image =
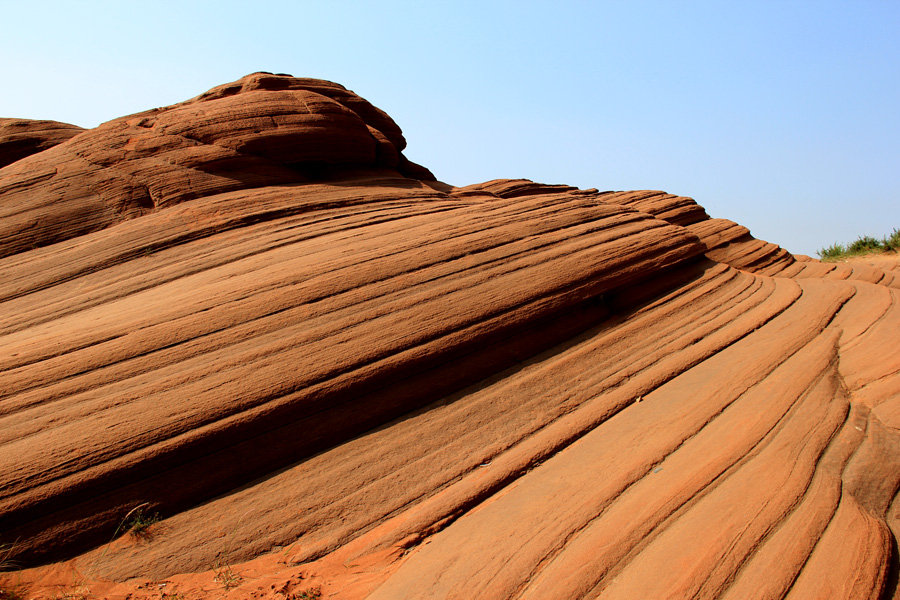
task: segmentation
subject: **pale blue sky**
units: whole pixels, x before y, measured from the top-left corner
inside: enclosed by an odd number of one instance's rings
[[[55,119],[89,127],[124,114],[176,102],[251,72],[263,70],[329,79],[347,86],[391,114],[408,137],[408,157],[430,168],[440,180],[459,185],[505,176],[604,189],[662,189],[696,198],[712,215],[742,222],[757,236],[803,254],[863,234],[881,236],[900,226],[900,7],[899,1],[558,2],[268,2],[264,1],[46,2],[3,2],[0,24],[0,116]]]

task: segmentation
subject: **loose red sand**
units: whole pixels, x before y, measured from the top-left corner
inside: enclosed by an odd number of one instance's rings
[[[725,219],[712,219],[692,199],[656,191],[602,192],[507,179],[454,188],[403,157],[403,133],[385,113],[335,83],[256,73],[177,105],[126,117],[84,132],[22,120],[1,139],[33,130],[27,151],[0,170],[0,538],[22,570],[4,574],[4,600],[14,588],[28,598],[341,598],[345,599],[480,598],[891,598],[897,595],[897,535],[900,524],[900,270],[895,259],[823,263],[793,255]],[[137,505],[163,517],[141,536],[114,534]]]

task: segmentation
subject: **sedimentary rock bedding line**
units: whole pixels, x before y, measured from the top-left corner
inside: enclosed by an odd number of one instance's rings
[[[6,118],[0,118],[0,168],[26,157],[48,149],[65,141],[84,131],[81,127],[55,121]]]
[[[204,462],[189,467],[198,494],[223,489],[201,477],[231,463],[228,483],[256,477],[301,450],[294,444],[269,444],[259,437],[281,432],[287,422],[326,411],[360,393],[393,385],[507,333],[700,253],[695,238],[641,214],[579,198],[542,196],[523,201],[463,202],[425,215],[416,207],[403,219],[403,208],[390,208],[393,219],[315,236],[315,225],[297,228],[298,241],[173,279],[169,264],[157,284],[152,268],[145,271],[131,293],[49,320],[33,307],[54,306],[22,295],[10,302],[23,306],[38,324],[3,335],[4,355],[2,385],[11,414],[4,416],[3,501],[5,519],[26,524],[30,517],[62,509],[73,523],[92,516],[74,510],[99,512],[109,494],[105,513],[139,499],[135,491],[114,493],[155,472],[186,468],[192,455]],[[186,484],[176,493],[157,503],[171,509],[197,499]],[[444,390],[447,379],[467,380],[458,367],[432,379]],[[252,439],[273,449],[242,457],[243,444]],[[76,288],[66,300],[69,306],[92,294]],[[102,269],[79,279],[78,283],[107,280]],[[39,296],[53,296],[55,286],[36,291]],[[139,486],[143,499],[152,494],[146,485]]]
[[[582,390],[582,385],[575,386],[552,402],[547,402],[546,394],[534,392],[544,389],[551,374],[544,368],[541,375],[522,381],[511,379],[489,396],[478,393],[466,394],[447,407],[425,411],[424,416],[407,419],[391,428],[399,446],[400,435],[396,429],[411,427],[409,452],[423,452],[423,444],[428,444],[442,461],[429,469],[431,485],[451,479],[487,460],[501,448],[512,444],[584,401],[588,390]],[[379,445],[373,447],[371,455],[361,452],[358,441],[349,473],[370,473],[365,477],[374,477],[381,472],[387,480],[373,483],[388,504],[382,509],[386,513],[416,498],[416,494],[427,494],[429,489],[419,481],[424,470],[419,458],[403,470],[405,476],[400,480],[397,465],[383,464],[374,458],[384,449]],[[325,503],[319,508],[310,507],[302,511],[303,517],[298,521],[285,521],[287,531],[274,534],[272,540],[281,544],[309,528],[317,528],[332,521],[332,512],[358,494],[345,498],[346,486],[366,488],[362,482],[352,483],[356,479],[344,470],[349,458],[325,462],[341,470],[325,485],[317,485],[315,494],[305,494],[299,489],[291,490],[292,497],[303,495],[301,502],[315,501]],[[622,352],[619,329],[604,335],[606,357],[599,348],[593,350],[594,360],[603,360],[596,366],[607,376],[607,380],[591,378],[583,383],[611,385],[627,377],[629,372],[640,369],[640,363],[625,365],[614,358],[617,352]],[[721,326],[722,317],[717,315],[730,307],[716,305],[710,295],[711,284],[707,283],[702,294],[691,294],[674,304],[684,313],[690,300],[710,306],[709,316],[703,320],[701,331],[714,331],[717,323]],[[742,307],[748,309],[770,294],[739,277],[730,285],[723,281],[728,296],[758,295]],[[652,336],[647,343],[660,344],[672,351],[692,341],[679,336],[676,328],[679,321],[675,321]],[[298,465],[305,475],[301,477],[278,477],[288,487],[307,481],[314,473],[317,481],[326,476],[318,457],[312,461],[320,465],[312,473],[308,465]],[[637,317],[628,323],[626,330],[636,331],[654,321],[659,317]],[[258,543],[252,540],[253,532],[236,524],[233,534],[241,539],[241,547],[245,542]],[[354,524],[358,529],[370,524],[376,506],[370,503],[367,512],[356,517],[370,520]],[[276,503],[264,510],[278,510],[276,498],[282,494],[271,491],[263,495]],[[392,485],[396,489],[419,491],[411,497],[396,491],[394,498],[386,485]],[[556,380],[555,389],[561,389],[572,372],[564,369],[565,377]],[[486,444],[478,440],[491,439],[499,434],[494,428],[507,433],[492,444]],[[467,418],[463,418],[470,402],[481,407]],[[317,524],[315,511],[328,510]],[[733,277],[721,274],[713,280],[719,282]],[[675,306],[666,303],[664,311],[675,311]],[[472,454],[472,447],[483,447],[477,454]],[[260,506],[256,500],[255,509],[248,505],[245,509],[260,510]],[[420,421],[427,418],[427,433]],[[347,527],[342,536],[354,530]],[[355,512],[367,505],[356,505]],[[648,353],[647,361],[652,361],[652,354]],[[342,520],[351,521],[345,513]],[[406,456],[404,452],[398,452],[398,457]],[[435,414],[447,415],[438,419]]]
[[[869,265],[828,265],[793,255],[730,221],[711,218],[693,199],[658,191],[604,192],[504,178],[456,189],[404,158],[405,139],[390,117],[338,84],[259,72],[177,105],[124,117],[88,131],[46,122],[0,121],[0,141],[29,130],[30,147],[0,171],[0,543],[15,541],[15,559],[30,565],[75,556],[97,579],[166,578],[274,553],[312,577],[322,571],[326,598],[886,598],[896,593],[900,474],[900,270]],[[126,536],[107,543],[124,516],[137,506],[163,514],[148,542]],[[360,562],[372,569],[362,584],[343,586]],[[234,594],[281,597],[249,582]]]
[[[400,152],[406,144],[398,128],[388,116],[337,84],[259,74],[246,77],[234,91],[208,94],[165,109],[156,109],[110,121],[41,152],[34,153],[4,167],[0,181],[0,257],[96,231],[122,221],[153,212],[157,208],[227,191],[307,180],[335,168],[384,167],[414,173],[421,179],[427,171],[408,162]],[[8,127],[0,123],[0,142]]]
[[[510,597],[537,574],[539,568],[562,544],[571,563],[560,556],[558,569],[573,580],[574,589],[566,589],[555,574],[547,574],[547,581],[555,581],[556,597],[581,597],[597,584],[572,575],[581,566],[586,576],[602,579],[615,563],[599,549],[625,554],[631,545],[647,542],[647,537],[667,515],[687,501],[696,500],[706,480],[717,480],[731,463],[751,453],[760,436],[768,433],[833,360],[835,334],[817,339],[819,327],[809,323],[797,328],[796,313],[819,309],[821,326],[837,310],[837,301],[816,299],[816,303],[798,302],[765,327],[654,391],[515,483],[503,496],[457,521],[416,554],[421,560],[411,557],[385,587],[384,596],[450,597],[462,579],[469,579],[469,589],[501,589],[500,597]],[[776,339],[781,340],[788,332],[798,345],[812,338],[820,352],[818,371],[797,357],[810,381],[798,378],[787,358],[794,349],[787,347],[775,354],[764,349]],[[635,579],[625,589],[639,589],[638,582],[678,586],[662,576],[685,577],[683,566],[655,564],[652,578],[638,566]],[[846,413],[846,404],[834,403],[827,390],[818,396],[823,410],[837,411],[833,418],[821,424],[828,432],[819,444],[825,444]],[[764,420],[752,391],[765,398],[772,415],[760,424],[755,438],[746,413]],[[652,490],[668,479],[672,488],[659,491],[661,507],[653,508],[653,493],[628,489],[639,481]],[[747,527],[747,514],[734,505],[724,513],[734,515],[734,527]],[[758,509],[765,506],[741,493],[725,494],[726,502],[747,501]],[[697,568],[709,568],[723,560],[720,554],[705,560],[685,561]],[[710,525],[709,534],[721,535],[726,545],[736,540],[721,526]],[[773,491],[785,491],[775,478],[761,490],[770,502]],[[728,388],[709,374],[726,369],[732,374]],[[822,421],[815,412],[794,435],[809,436],[809,424]],[[699,446],[694,458],[677,459],[688,447],[686,439]],[[530,539],[525,549],[501,543],[501,539]],[[545,507],[561,496],[568,499],[548,517]],[[696,507],[701,522],[721,512]],[[493,548],[495,566],[487,565],[482,545]],[[713,458],[698,431],[703,431],[717,451]],[[588,522],[596,535],[579,545]],[[637,553],[636,561],[655,554],[646,548]],[[731,455],[720,446],[726,441],[737,446]],[[698,552],[716,552],[711,543],[697,547]],[[770,398],[773,388],[781,395],[781,407]],[[620,512],[607,505],[613,500],[626,506]],[[724,463],[717,468],[704,463],[701,457]],[[692,597],[676,587],[670,597]],[[806,458],[807,466],[815,467],[816,451]],[[748,436],[744,449],[735,432]],[[761,356],[759,362],[744,360],[748,354]],[[786,449],[801,449],[794,438]],[[770,370],[780,363],[781,378]],[[647,592],[658,598],[665,588]],[[781,461],[790,474],[792,461]],[[629,509],[630,492],[638,495]],[[697,536],[697,529],[689,529],[684,535]],[[608,526],[601,527],[602,517],[609,516]],[[672,547],[659,551],[671,557]],[[424,574],[434,572],[434,584]],[[708,577],[688,577],[694,583]],[[689,551],[682,540],[680,553]],[[742,411],[738,399],[749,406]],[[753,472],[742,468],[736,473]]]

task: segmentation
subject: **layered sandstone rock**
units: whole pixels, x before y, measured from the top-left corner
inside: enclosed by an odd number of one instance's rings
[[[389,168],[425,177],[425,170],[408,162],[400,153],[406,144],[399,129],[387,115],[335,83],[258,73],[175,106],[153,110],[113,120],[55,147],[5,166],[0,184],[0,257],[62,241],[182,202],[229,191],[333,177],[332,172],[375,167]]]
[[[80,133],[84,130],[77,126],[56,121],[0,118],[0,168],[26,157],[57,145]]]
[[[690,198],[652,191],[606,192],[502,179],[457,189],[403,158],[404,138],[390,117],[336,83],[259,73],[174,106],[118,119],[0,169],[0,411],[0,541],[14,542],[15,559],[31,566],[75,557],[74,562],[19,573],[38,593],[53,596],[54,574],[71,568],[95,594],[160,597],[145,581],[166,579],[186,597],[298,597],[306,582],[337,598],[879,598],[895,594],[900,473],[899,270],[872,266],[833,266],[794,257],[730,221],[712,218]],[[163,515],[149,539],[111,536],[136,507]],[[236,589],[223,583],[223,563],[244,577]]]

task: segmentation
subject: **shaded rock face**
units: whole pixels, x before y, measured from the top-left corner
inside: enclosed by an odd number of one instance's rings
[[[454,188],[403,157],[403,134],[388,116],[341,85],[259,72],[174,106],[117,119],[8,164],[0,174],[0,536],[21,564],[38,565],[75,556],[94,578],[123,582],[122,594],[150,598],[130,577],[191,582],[187,574],[258,557],[238,591],[244,597],[284,598],[291,577],[319,578],[328,598],[885,598],[895,594],[900,475],[900,268],[832,265],[797,258],[730,221],[712,218],[692,199],[656,191],[608,192],[506,179]],[[137,506],[164,516],[149,541],[110,537]],[[44,582],[55,567],[20,573],[27,581]],[[216,595],[198,583],[187,597]]]
[[[0,118],[0,168],[28,156],[50,148],[71,138],[83,131],[81,127],[56,121]]]

